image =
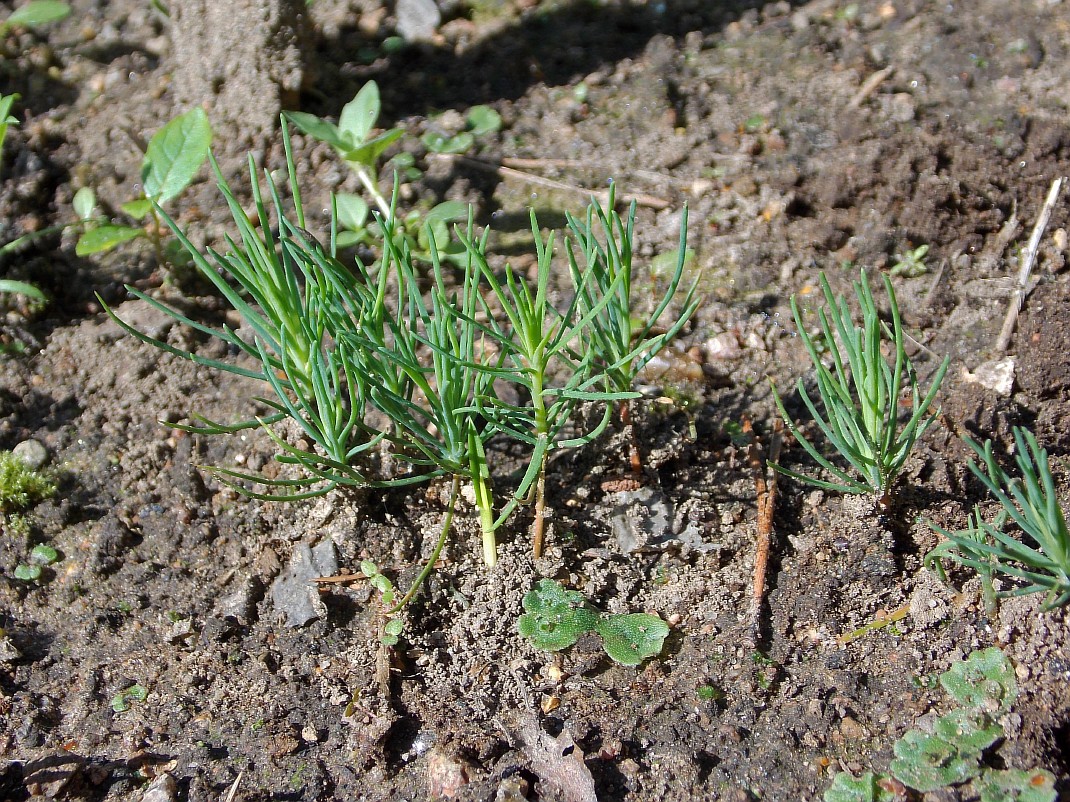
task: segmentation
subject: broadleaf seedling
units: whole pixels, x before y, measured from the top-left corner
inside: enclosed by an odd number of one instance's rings
[[[189,186],[208,157],[212,136],[211,127],[205,110],[198,107],[173,119],[156,132],[148,142],[141,166],[142,194],[121,206],[122,211],[135,221],[143,222],[140,226],[112,222],[90,225],[76,243],[76,255],[85,256],[107,252],[124,243],[137,239],[148,239],[152,246],[159,266],[170,263],[163,239],[165,230],[159,214],[160,207],[177,197]]]
[[[1013,667],[999,648],[993,647],[985,650],[974,652],[968,660],[957,663],[940,676],[940,685],[962,707],[987,713],[1007,712],[1017,695],[1017,685]]]
[[[148,698],[148,690],[143,686],[139,684],[135,684],[114,695],[111,701],[111,709],[116,713],[123,713],[128,711],[131,706],[130,702],[141,702]]]
[[[1013,665],[1001,651],[995,647],[975,652],[939,676],[940,684],[961,706],[938,718],[931,734],[911,729],[894,746],[895,757],[890,766],[893,776],[868,773],[857,779],[843,772],[837,774],[824,797],[825,802],[868,802],[902,797],[880,797],[878,788],[897,782],[921,792],[936,791],[972,780],[971,791],[984,802],[1055,802],[1054,776],[1042,769],[1028,771],[991,769],[983,763],[984,752],[1000,738],[1002,730],[993,717],[1008,712],[1017,694]]]
[[[567,590],[554,580],[544,579],[523,597],[522,604],[526,612],[518,619],[518,633],[528,638],[536,648],[552,651],[559,651],[573,645],[585,633],[594,632],[601,636],[603,647],[610,658],[623,665],[638,665],[644,660],[659,654],[669,633],[668,625],[658,616],[645,613],[620,615],[600,612],[591,607],[582,593]]]

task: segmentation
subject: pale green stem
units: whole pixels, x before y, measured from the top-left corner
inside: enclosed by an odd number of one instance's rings
[[[496,564],[496,538],[494,524],[493,501],[486,477],[477,471],[473,471],[472,481],[475,494],[477,508],[479,508],[484,560],[489,569]]]
[[[403,598],[393,607],[386,611],[386,615],[392,615],[398,612],[410,602],[424,582],[434,569],[450,532],[452,521],[461,484],[461,476],[454,474],[446,514],[444,519],[441,533],[435,547],[425,566]]]
[[[354,169],[358,178],[365,189],[373,199],[385,222],[392,222],[391,217],[391,208],[385,197],[381,194],[367,169],[361,165],[350,162],[350,166]]]

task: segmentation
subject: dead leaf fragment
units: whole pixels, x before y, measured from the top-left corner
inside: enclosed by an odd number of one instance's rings
[[[542,780],[558,789],[566,802],[597,802],[594,779],[584,760],[584,753],[575,743],[568,731],[564,729],[556,739],[543,731],[534,716],[528,715],[522,719],[517,733],[522,743],[522,751],[529,759],[532,771]]]

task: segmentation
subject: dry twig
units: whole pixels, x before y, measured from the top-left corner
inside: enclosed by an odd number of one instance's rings
[[[609,193],[603,190],[593,190],[540,176],[505,166],[501,162],[497,163],[471,157],[454,154],[437,154],[437,158],[447,158],[476,168],[495,172],[504,179],[511,178],[550,189],[581,194],[587,198],[593,197],[603,204],[609,201]],[[658,210],[666,209],[671,205],[668,200],[654,196],[641,194],[627,196],[622,194],[617,199],[626,204],[634,200],[638,205]]]
[[[743,431],[752,438],[748,451],[748,463],[754,472],[757,494],[758,521],[749,633],[753,642],[757,643],[760,628],[759,624],[765,591],[767,567],[774,524],[774,517],[777,489],[777,473],[773,470],[767,479],[767,465],[778,460],[783,439],[782,434],[783,424],[780,418],[775,418],[766,460],[762,459],[760,442],[754,434],[750,419],[743,419]]]
[[[1029,277],[1035,262],[1041,238],[1047,226],[1061,190],[1064,178],[1058,178],[1053,181],[1032,233],[1026,249],[1022,255],[1016,290],[1010,304],[995,349],[1001,352],[1007,349],[1014,332],[1020,311],[1029,290]]]

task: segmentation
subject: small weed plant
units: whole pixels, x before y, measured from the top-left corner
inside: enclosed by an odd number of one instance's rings
[[[919,386],[916,371],[905,350],[905,337],[894,291],[888,276],[882,276],[891,314],[890,330],[881,320],[865,271],[853,286],[861,309],[862,325],[854,325],[846,299],[834,296],[823,273],[820,282],[827,306],[819,312],[820,330],[816,335],[809,334],[795,297],[790,301],[797,329],[816,371],[817,392],[821,410],[799,379],[797,392],[824,436],[849,466],[848,470],[830,461],[809,441],[790,417],[779,394],[775,398],[786,425],[806,452],[834,478],[827,480],[777,467],[781,472],[815,486],[847,493],[870,494],[884,502],[914,445],[936,418],[932,406],[950,361],[944,358],[926,391]],[[900,421],[899,405],[903,392],[909,392],[910,416],[905,422]],[[891,352],[891,359],[883,353],[886,345]]]
[[[907,789],[925,793],[970,783],[973,796],[984,802],[1055,802],[1054,775],[1044,770],[992,769],[984,764],[984,754],[1004,733],[995,718],[1008,712],[1018,695],[1013,666],[999,648],[992,648],[975,652],[940,676],[940,682],[947,694],[960,706],[935,720],[932,731],[909,730],[893,747],[895,756],[890,765],[890,774],[865,773],[859,777],[843,772],[837,774],[824,796],[825,802],[892,802],[905,799]]]
[[[669,633],[668,625],[657,615],[642,613],[621,615],[603,613],[592,607],[581,593],[567,590],[558,583],[549,579],[543,579],[521,600],[525,610],[518,622],[518,632],[540,650],[558,651],[570,647],[585,633],[594,632],[599,635],[606,653],[619,664],[633,666],[659,654]]]
[[[447,272],[434,237],[429,238],[430,270],[417,270],[409,241],[397,233],[397,215],[375,212],[381,252],[373,265],[340,263],[334,236],[325,250],[308,234],[285,120],[283,128],[292,213],[270,173],[266,173],[266,197],[250,161],[256,222],[249,219],[212,162],[240,236],[227,239],[228,253],[199,251],[157,203],[152,204],[198,267],[243,319],[247,336],[201,324],[131,287],[130,293],[178,320],[252,358],[253,367],[209,359],[142,334],[116,318],[131,334],[177,356],[258,381],[266,392],[256,400],[271,412],[230,424],[199,418],[177,427],[210,436],[261,427],[278,447],[277,460],[298,474],[271,477],[218,467],[215,473],[253,497],[291,501],[321,495],[338,486],[396,487],[442,478],[450,483],[449,501],[437,545],[410,592],[393,601],[392,614],[410,600],[444,548],[462,485],[471,485],[482,529],[485,563],[495,564],[497,530],[532,493],[537,498],[536,528],[545,512],[544,476],[550,451],[589,443],[606,426],[612,404],[638,396],[628,385],[641,365],[683,325],[681,319],[694,312],[694,287],[686,295],[682,313],[666,333],[648,337],[653,318],[630,347],[611,353],[593,346],[595,325],[609,309],[629,321],[637,316],[627,289],[631,267],[601,276],[594,270],[573,269],[573,300],[561,311],[549,302],[553,236],[543,241],[534,214],[531,219],[538,264],[534,290],[507,265],[501,278],[490,266],[487,254],[489,232],[477,236],[471,220],[456,238],[465,256],[461,269]],[[500,508],[495,499],[485,445],[494,437],[510,438],[527,447],[528,464],[516,492]],[[594,203],[588,218],[606,221],[603,233],[612,253],[631,253],[634,205],[625,224]],[[579,404],[606,404],[599,423],[588,431],[573,431],[569,420]],[[683,257],[654,311],[667,311],[681,281]],[[296,445],[274,429],[283,420],[293,421],[307,445]],[[594,244],[580,243],[595,266]],[[367,120],[368,111],[343,117]]]
[[[357,177],[371,203],[359,195],[344,192],[336,196],[338,232],[336,236],[336,247],[343,248],[361,245],[374,249],[385,235],[381,220],[388,226],[392,237],[403,241],[416,262],[431,263],[432,242],[438,259],[463,267],[466,257],[464,250],[450,235],[449,225],[467,218],[468,206],[454,201],[444,201],[423,214],[415,210],[402,215],[379,189],[378,178],[384,152],[405,135],[403,127],[381,130],[376,127],[381,109],[380,93],[376,83],[370,80],[341,111],[337,125],[306,112],[285,112],[285,118],[305,134],[330,145]],[[470,111],[468,121],[470,130],[452,137],[441,135],[424,144],[434,152],[461,152],[471,147],[475,137],[500,127],[500,117],[488,107],[475,107]],[[402,152],[390,160],[396,175],[419,175],[410,153]]]
[[[156,132],[147,144],[141,168],[142,192],[140,196],[122,205],[121,211],[140,225],[115,222],[92,222],[80,237],[76,245],[77,256],[85,256],[102,253],[135,239],[146,239],[151,243],[158,265],[172,264],[184,251],[179,244],[164,243],[165,230],[158,209],[179,195],[188,187],[208,156],[212,134],[207,115],[203,109],[196,108],[173,119]]]
[[[894,277],[914,278],[925,274],[928,270],[925,259],[930,249],[929,244],[923,244],[915,248],[908,248],[901,252],[897,252],[894,257],[896,261],[889,270],[889,274]]]
[[[1016,447],[1015,460],[1021,477],[1013,477],[1006,473],[996,460],[991,439],[982,446],[968,437],[965,441],[982,462],[971,461],[970,468],[1000,504],[1000,511],[995,523],[986,523],[976,509],[966,530],[951,532],[932,526],[946,539],[925,557],[925,562],[943,574],[943,560],[950,560],[973,568],[980,573],[983,585],[991,593],[993,575],[1001,574],[1020,582],[1019,586],[998,595],[1017,596],[1041,592],[1047,594],[1045,607],[1049,609],[1066,604],[1070,599],[1070,533],[1054,484],[1046,451],[1040,447],[1034,435],[1026,429],[1016,428],[1013,433]],[[1014,523],[1027,539],[1022,539],[1002,530],[1008,520]]]

